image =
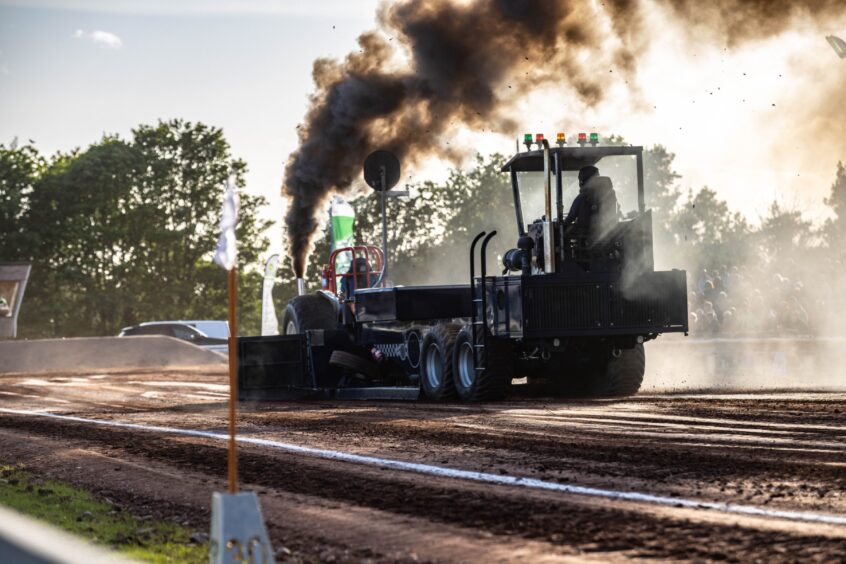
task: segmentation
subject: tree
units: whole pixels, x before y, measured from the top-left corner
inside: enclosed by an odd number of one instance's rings
[[[28,245],[29,232],[24,228],[23,218],[29,207],[29,199],[34,182],[45,166],[44,160],[30,143],[18,148],[14,142],[10,147],[0,144],[0,261],[20,260],[24,258],[23,254]]]
[[[803,218],[801,212],[795,209],[786,209],[775,201],[770,205],[767,216],[763,218],[760,226],[755,234],[764,256],[770,261],[783,263],[796,258],[795,255],[803,253],[811,246],[812,226],[811,222]]]
[[[673,236],[677,252],[674,260],[691,271],[704,267],[708,268],[726,264],[743,264],[751,251],[748,244],[749,225],[740,213],[730,211],[726,202],[720,199],[714,190],[705,187],[695,193],[689,189],[685,202],[671,214],[668,223],[669,229]]]
[[[26,205],[21,207],[19,224],[30,240],[18,256],[34,261],[33,274],[21,315],[22,333],[29,336],[113,335],[123,326],[147,320],[201,317],[226,318],[226,273],[210,261],[217,240],[220,205],[226,180],[231,174],[240,191],[241,209],[238,230],[242,324],[248,333],[258,330],[261,275],[251,270],[268,244],[263,234],[269,223],[257,219],[257,211],[266,202],[243,191],[245,163],[232,157],[221,129],[177,120],[135,128],[129,141],[110,135],[85,150],[55,156],[33,179]]]

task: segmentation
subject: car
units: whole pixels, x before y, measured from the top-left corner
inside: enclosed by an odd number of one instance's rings
[[[198,346],[223,354],[228,354],[228,345],[229,331],[228,322],[215,320],[179,320],[175,321],[161,321],[147,322],[124,328],[120,332],[119,337],[125,337],[147,335],[157,335],[168,336],[193,343]]]

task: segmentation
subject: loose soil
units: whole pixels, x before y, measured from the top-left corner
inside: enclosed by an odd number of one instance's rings
[[[387,402],[308,402],[239,405],[239,431],[246,435],[309,446],[464,469],[514,475],[572,484],[790,510],[846,514],[846,393],[781,392],[766,393],[646,395],[619,401],[577,401],[515,397],[503,403],[474,406]],[[293,561],[604,561],[643,557],[674,560],[783,561],[831,561],[846,553],[846,527],[660,506],[470,482],[314,458],[256,446],[240,448],[240,472],[243,485],[258,492],[278,557]],[[109,428],[29,416],[0,414],[0,462],[22,462],[46,476],[61,477],[131,509],[207,530],[211,492],[225,487],[225,443],[207,439]],[[90,418],[226,432],[226,374],[185,369],[168,372],[149,370],[104,374],[9,375],[0,377],[0,408],[44,410]]]

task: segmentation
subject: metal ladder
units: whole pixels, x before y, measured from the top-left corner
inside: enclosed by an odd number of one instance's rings
[[[496,229],[489,234],[483,231],[476,236],[471,243],[470,256],[470,282],[472,305],[471,323],[474,345],[474,363],[475,371],[483,371],[487,368],[479,363],[479,351],[486,349],[488,333],[486,309],[486,299],[487,295],[486,288],[486,250],[489,242],[497,233]],[[481,290],[477,288],[475,277],[475,251],[477,243],[484,236],[481,248],[480,264],[481,268]]]

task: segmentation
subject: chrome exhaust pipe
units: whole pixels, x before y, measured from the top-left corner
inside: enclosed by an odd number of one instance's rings
[[[305,283],[304,278],[300,277],[299,276],[296,280],[297,286],[297,292],[298,296],[302,296],[305,295],[306,291]]]

